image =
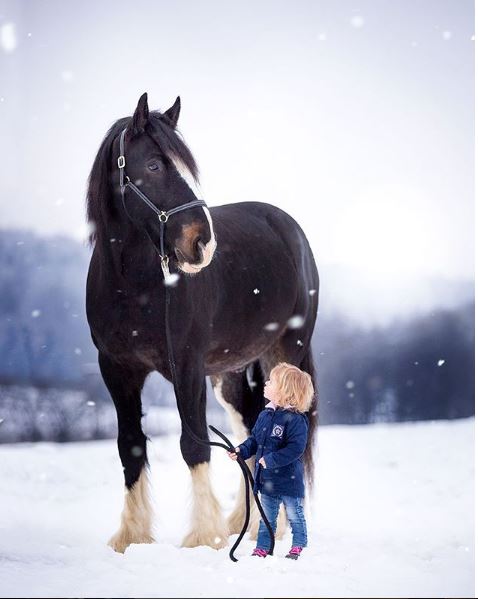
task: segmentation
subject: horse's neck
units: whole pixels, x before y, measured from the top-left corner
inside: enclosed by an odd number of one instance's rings
[[[150,275],[155,272],[161,277],[161,273],[159,257],[147,235],[132,228],[122,228],[118,226],[110,229],[101,236],[102,251],[105,269],[113,274],[116,280],[132,289],[143,290],[148,287],[157,285],[156,277]]]

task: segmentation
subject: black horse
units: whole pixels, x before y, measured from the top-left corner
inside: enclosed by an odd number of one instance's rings
[[[146,438],[142,429],[141,389],[148,374],[158,370],[167,380],[172,381],[166,341],[165,294],[171,293],[169,323],[177,376],[176,396],[182,403],[183,427],[179,446],[191,473],[194,498],[191,532],[184,539],[183,546],[207,545],[218,548],[226,545],[228,535],[239,531],[243,522],[244,504],[239,500],[227,523],[210,486],[208,470],[211,449],[195,440],[188,432],[207,439],[205,376],[210,376],[218,400],[228,409],[238,441],[243,441],[264,406],[263,385],[272,367],[280,361],[288,361],[314,375],[310,343],[317,313],[319,282],[318,274],[307,239],[297,223],[286,212],[265,203],[251,201],[206,209],[197,189],[198,172],[193,156],[176,131],[180,108],[180,98],[166,112],[148,111],[147,94],[142,95],[133,116],[117,120],[104,138],[93,165],[88,184],[87,209],[94,247],[87,280],[87,315],[102,375],[117,410],[119,452],[124,470],[126,493],[119,531],[110,539],[110,546],[122,553],[130,543],[152,543],[152,512],[148,492]],[[316,421],[316,399],[309,413],[310,436],[305,455],[306,475],[311,482],[313,437]]]

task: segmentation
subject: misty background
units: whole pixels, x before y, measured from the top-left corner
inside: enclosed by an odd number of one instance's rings
[[[241,3],[215,2],[87,2],[20,0],[0,2],[0,165],[0,441],[69,440],[115,437],[115,411],[101,380],[84,310],[86,273],[91,252],[86,243],[85,194],[87,177],[102,138],[115,119],[132,114],[140,95],[147,90],[151,109],[166,110],[179,94],[183,105],[178,126],[200,166],[202,194],[210,206],[247,200],[269,201],[290,213],[304,229],[314,252],[321,280],[319,313],[313,341],[320,401],[319,414],[321,424],[347,424],[470,417],[474,412],[474,6],[472,1],[322,1]],[[158,375],[150,376],[144,390],[145,429],[150,435],[167,432],[178,424],[171,387]],[[211,421],[227,426],[212,397],[208,407]]]

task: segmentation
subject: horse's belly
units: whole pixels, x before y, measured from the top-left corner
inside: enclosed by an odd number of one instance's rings
[[[206,375],[217,375],[224,372],[239,371],[243,370],[253,361],[265,352],[272,345],[270,340],[258,340],[240,348],[231,343],[231,347],[227,347],[228,344],[224,344],[224,347],[218,347],[207,353],[205,363]]]

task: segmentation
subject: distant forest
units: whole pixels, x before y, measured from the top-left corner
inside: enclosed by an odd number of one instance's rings
[[[0,442],[48,439],[65,440],[110,437],[116,434],[114,409],[99,375],[96,350],[91,341],[84,308],[86,274],[89,258],[89,249],[68,238],[41,238],[29,232],[0,231],[0,426]],[[313,350],[316,364],[320,423],[325,424],[350,424],[468,417],[474,414],[474,305],[472,301],[457,307],[438,310],[378,327],[364,327],[342,315],[329,315],[320,311],[313,340]],[[145,405],[151,412],[157,406],[174,406],[170,385],[158,377],[145,393]],[[151,435],[161,430],[160,426],[152,429]]]

